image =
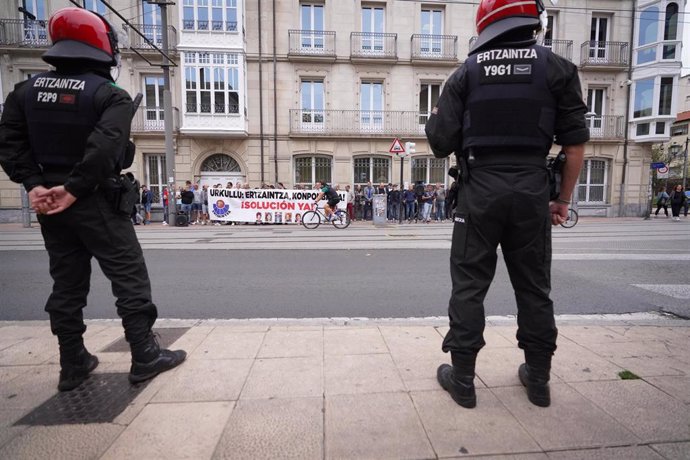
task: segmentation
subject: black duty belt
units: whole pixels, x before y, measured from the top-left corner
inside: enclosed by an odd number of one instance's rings
[[[546,155],[522,152],[518,151],[513,153],[499,152],[483,152],[470,155],[468,162],[470,169],[477,167],[496,165],[527,166],[533,166],[546,168]]]

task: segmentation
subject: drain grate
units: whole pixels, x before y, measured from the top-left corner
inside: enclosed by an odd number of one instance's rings
[[[72,424],[110,423],[141,393],[149,381],[135,385],[131,385],[128,380],[128,374],[124,373],[105,374],[94,374],[77,388],[69,392],[61,392],[49,399],[18,421],[13,425],[46,426]]]
[[[165,328],[155,329],[154,327],[153,332],[159,335],[158,340],[159,343],[162,348],[167,348],[176,341],[190,329],[188,328]],[[101,352],[129,352],[130,348],[124,337],[122,337],[101,350]]]

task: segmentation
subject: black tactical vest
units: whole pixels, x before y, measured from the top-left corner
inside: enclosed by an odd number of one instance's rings
[[[65,75],[54,72],[46,72],[29,79],[26,95],[25,108],[29,138],[35,161],[47,171],[69,169],[83,158],[88,137],[92,132],[99,116],[94,107],[94,96],[98,88],[109,81],[105,78],[91,73],[76,75]]]
[[[547,85],[547,49],[534,45],[526,48],[499,48],[473,54],[465,63],[467,70],[467,87],[463,125],[463,150],[474,148],[479,150],[514,151],[529,151],[546,155],[553,142],[556,107],[556,102]]]

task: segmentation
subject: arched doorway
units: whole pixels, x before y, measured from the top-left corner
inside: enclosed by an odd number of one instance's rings
[[[224,188],[228,182],[232,182],[233,186],[239,182],[242,183],[246,182],[246,176],[242,171],[239,163],[234,158],[225,154],[217,153],[211,155],[202,162],[200,169],[200,181],[202,185],[206,185],[212,187],[217,184],[221,184]]]

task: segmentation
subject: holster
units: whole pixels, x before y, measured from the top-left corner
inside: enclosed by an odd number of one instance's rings
[[[556,158],[549,158],[547,161],[547,167],[550,190],[550,201],[557,200],[560,194],[562,174],[562,167],[566,160],[566,154],[562,151],[557,154]]]
[[[138,196],[138,191],[134,182],[124,175],[107,179],[102,188],[103,192],[115,211],[128,215],[131,214]]]

